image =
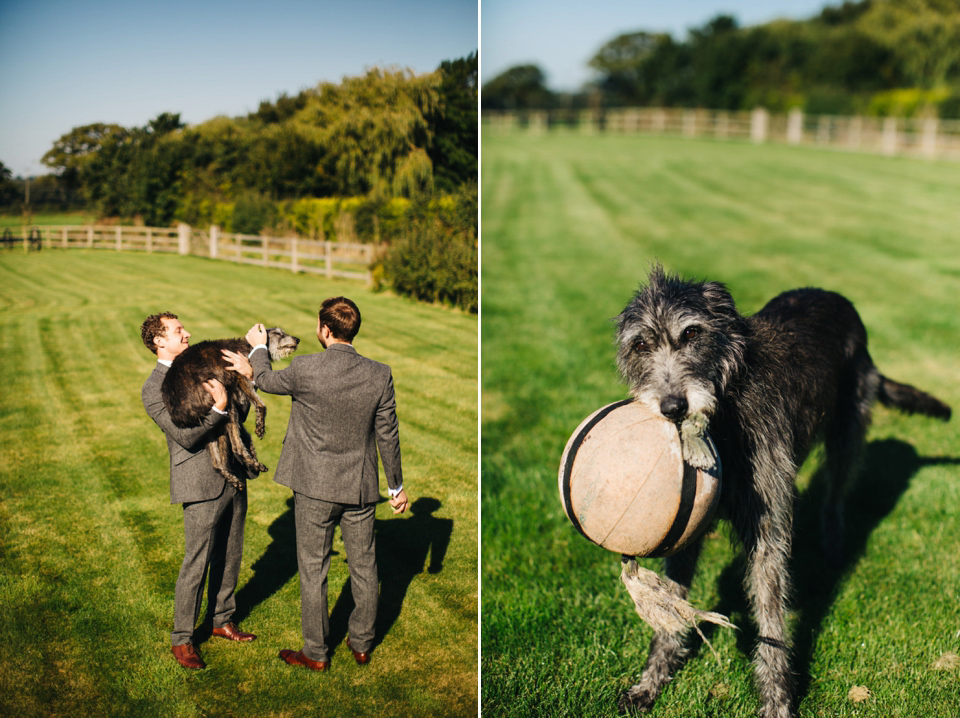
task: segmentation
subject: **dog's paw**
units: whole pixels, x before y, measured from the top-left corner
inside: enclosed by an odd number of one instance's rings
[[[691,415],[680,425],[680,434],[684,461],[695,468],[704,470],[709,469],[715,465],[715,457],[704,437],[705,432],[709,422],[706,416],[700,413]]]
[[[652,709],[657,697],[657,693],[640,687],[639,685],[635,685],[620,694],[618,701],[618,710],[621,715],[633,715],[647,713]]]

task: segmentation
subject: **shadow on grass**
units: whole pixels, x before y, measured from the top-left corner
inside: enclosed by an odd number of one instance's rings
[[[236,594],[236,610],[234,614],[234,622],[239,624],[251,614],[254,608],[268,599],[282,588],[298,572],[294,505],[294,500],[292,496],[286,502],[287,509],[273,521],[267,531],[272,540],[261,557],[252,564],[253,576]]]
[[[453,519],[436,518],[433,514],[442,504],[436,498],[422,497],[410,504],[410,517],[376,522],[376,548],[380,590],[380,597],[374,646],[379,645],[399,616],[409,586],[414,577],[422,572],[437,573],[441,571],[453,529]],[[297,573],[296,534],[293,497],[287,501],[287,510],[272,523],[268,530],[272,540],[264,553],[252,566],[253,576],[236,594],[237,607],[233,619],[238,625],[249,616],[255,607],[279,591]],[[330,635],[327,641],[329,647],[338,646],[346,638],[349,615],[354,606],[349,577],[342,589],[330,616]],[[212,619],[209,615],[195,637],[201,642],[209,636]]]
[[[410,505],[411,517],[376,522],[376,548],[380,595],[373,648],[381,643],[399,617],[409,586],[415,577],[423,572],[438,573],[442,570],[445,557],[453,531],[454,520],[435,517],[433,513],[442,506],[440,500],[423,496]],[[347,636],[349,616],[354,607],[349,578],[343,588],[331,612],[329,646],[339,645]]]
[[[925,466],[960,465],[960,459],[945,457],[920,457],[909,443],[895,439],[885,439],[868,444],[861,476],[850,489],[845,506],[845,529],[843,558],[833,565],[824,558],[821,540],[821,508],[826,489],[826,468],[816,470],[808,488],[797,500],[794,522],[795,533],[792,564],[793,606],[799,618],[795,626],[792,664],[796,678],[796,703],[809,691],[814,650],[824,621],[846,579],[864,555],[870,535],[893,510],[916,473]],[[741,551],[731,564],[723,570],[719,579],[719,603],[712,609],[728,616],[737,613],[751,618],[742,622],[737,633],[738,649],[750,655],[759,636],[744,592],[745,558]],[[701,628],[709,640],[718,628],[705,623]],[[698,637],[693,652],[699,651],[701,644]]]

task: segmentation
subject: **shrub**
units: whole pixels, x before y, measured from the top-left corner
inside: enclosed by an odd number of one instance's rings
[[[390,246],[383,263],[383,272],[396,292],[424,301],[446,303],[474,313],[478,308],[477,190],[475,184],[462,189],[460,193],[448,201],[437,203],[418,202],[411,209],[411,216],[401,237]]]
[[[257,193],[245,193],[237,199],[232,213],[230,230],[235,233],[255,235],[260,233],[261,229],[269,225],[274,221],[276,212],[274,204],[268,199]]]

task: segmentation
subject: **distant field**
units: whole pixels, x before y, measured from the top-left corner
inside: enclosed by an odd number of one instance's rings
[[[39,213],[31,216],[31,224],[36,225],[82,225],[92,223],[95,217],[91,212],[82,212],[59,213]],[[21,214],[0,214],[0,228],[20,228],[25,220]]]
[[[482,607],[481,709],[485,716],[614,716],[618,692],[637,681],[652,634],[634,612],[619,578],[619,559],[579,536],[563,515],[557,491],[557,467],[565,442],[580,420],[599,406],[626,396],[615,370],[611,323],[656,259],[680,274],[726,282],[743,313],[753,313],[780,290],[812,285],[840,291],[854,301],[868,328],[872,356],[885,375],[921,386],[960,409],[960,166],[785,147],[648,137],[483,135],[482,201]],[[948,424],[876,409],[863,473],[847,510],[849,561],[839,572],[825,568],[818,549],[817,454],[803,467],[796,525],[794,628],[800,716],[960,716],[960,436],[958,418]],[[748,656],[756,639],[741,586],[742,558],[722,522],[707,542],[691,598],[698,607],[727,612],[741,630],[707,632],[720,660],[701,647],[667,688],[652,716],[753,717],[758,707]],[[848,698],[854,685],[870,691],[864,703]]]
[[[50,249],[40,252],[0,251],[0,436],[0,716],[235,716],[352,715],[476,716],[477,706],[477,317],[368,291],[360,284],[174,255]],[[287,666],[276,656],[280,649],[301,647],[300,610],[291,491],[272,482],[272,471],[252,483],[236,619],[261,638],[249,646],[207,639],[200,646],[209,669],[195,674],[179,668],[169,651],[174,586],[182,555],[182,509],[169,503],[168,457],[163,435],[141,408],[140,389],[156,361],[139,340],[139,325],[148,313],[176,311],[195,340],[242,335],[256,321],[279,325],[302,338],[299,354],[320,351],[314,333],[319,302],[337,293],[354,297],[364,314],[356,346],[363,355],[391,364],[395,378],[405,483],[414,510],[398,517],[383,503],[376,513],[382,600],[373,662],[360,669],[342,643],[352,599],[342,593],[349,572],[338,531],[329,587],[334,651],[331,671],[321,675]],[[263,395],[268,408],[266,438],[255,442],[264,464],[276,468],[290,409],[289,398]]]

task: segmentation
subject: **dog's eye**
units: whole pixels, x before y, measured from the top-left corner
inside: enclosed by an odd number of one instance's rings
[[[689,342],[694,340],[700,335],[701,331],[698,327],[689,327],[684,330],[683,334],[683,338],[684,342]]]
[[[643,353],[649,351],[649,345],[644,339],[640,338],[634,341],[633,347],[636,352]]]

